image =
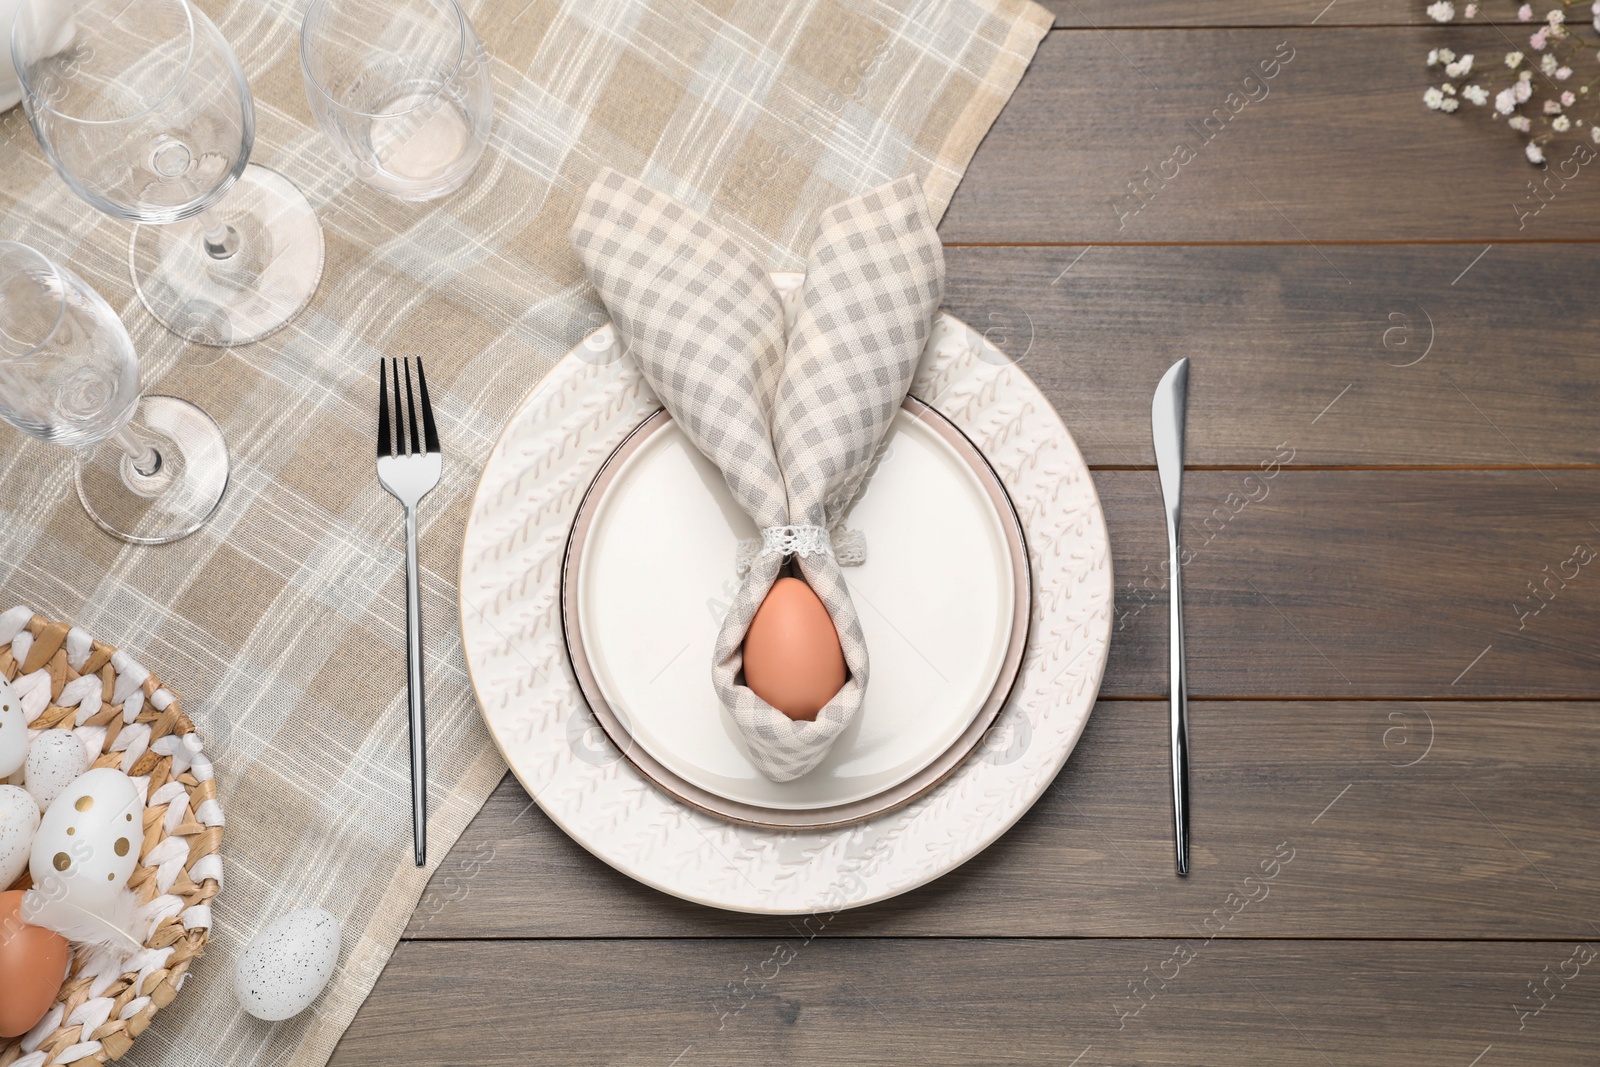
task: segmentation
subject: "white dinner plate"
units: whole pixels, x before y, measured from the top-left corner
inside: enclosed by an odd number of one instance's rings
[[[580,686],[601,724],[622,750],[660,787],[707,811],[765,826],[824,826],[876,815],[908,801],[942,777],[976,746],[1014,682],[1026,636],[1030,589],[1020,524],[999,480],[974,446],[945,418],[912,397],[893,421],[869,479],[845,520],[869,545],[865,565],[844,569],[870,650],[870,678],[862,711],[819,766],[798,780],[777,784],[760,773],[716,697],[709,671],[720,622],[738,585],[732,566],[738,539],[757,536],[715,467],[698,452],[664,411],[646,420],[604,465],[578,512],[564,573],[563,610],[568,643]]]
[[[1063,767],[1087,721],[1105,665],[1112,614],[1111,560],[1104,521],[1089,471],[1054,409],[1024,372],[974,330],[941,314],[910,391],[947,417],[985,456],[1015,505],[1027,543],[1033,607],[1021,672],[981,745],[935,785],[893,811],[833,828],[777,829],[737,822],[704,812],[659,788],[610,741],[587,706],[568,659],[562,624],[562,572],[569,533],[583,497],[605,461],[659,404],[607,326],[598,331],[554,367],[514,412],[487,462],[467,521],[460,586],[463,651],[489,731],[518,779],[549,818],[596,856],[646,885],[713,907],[767,914],[831,912],[891,897],[943,875],[982,851],[1028,810]],[[798,276],[776,277],[785,293],[795,292]]]

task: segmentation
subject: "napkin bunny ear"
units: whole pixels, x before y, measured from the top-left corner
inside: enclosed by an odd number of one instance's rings
[[[589,187],[571,231],[571,239],[621,338],[661,401],[699,451],[718,464],[731,491],[760,527],[787,523],[787,498],[773,449],[769,425],[774,394],[783,363],[783,306],[769,274],[733,236],[680,203],[606,167]]]
[[[622,338],[656,393],[695,445],[720,468],[735,497],[763,530],[795,524],[833,529],[853,498],[904,397],[936,314],[943,283],[943,255],[916,178],[908,177],[836,206],[824,214],[810,255],[797,323],[785,347],[781,302],[765,270],[730,234],[670,199],[608,169],[589,188],[571,237]],[[801,558],[803,573],[833,619],[850,673],[844,685],[813,721],[791,720],[742,684],[743,642],[751,621],[779,574],[784,557],[772,552],[755,557],[718,634],[712,672],[719,698],[735,721],[757,767],[773,781],[789,781],[814,768],[861,709],[868,672],[866,644],[836,558],[826,551]]]
[[[909,175],[825,211],[809,254],[798,314],[789,336],[772,422],[779,463],[788,487],[790,522],[834,528],[855,496],[894,415],[903,404],[942,299],[944,278],[942,247],[917,178]]]

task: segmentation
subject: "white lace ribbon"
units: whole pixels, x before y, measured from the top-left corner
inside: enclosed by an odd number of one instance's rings
[[[842,566],[858,566],[866,561],[866,544],[862,532],[838,526],[831,531],[824,527],[812,525],[787,525],[762,528],[761,538],[738,541],[737,572],[742,578],[757,558],[774,554],[805,557],[816,555],[830,555]]]

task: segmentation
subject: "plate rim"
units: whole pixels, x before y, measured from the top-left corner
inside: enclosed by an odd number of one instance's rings
[[[633,453],[673,418],[661,407],[637,424],[603,462],[585,490],[567,534],[560,571],[561,624],[564,647],[582,697],[598,724],[622,755],[654,786],[673,798],[711,816],[756,828],[779,831],[836,829],[890,813],[920,798],[950,776],[979,748],[1017,684],[1031,629],[1034,587],[1025,529],[1003,482],[979,447],[950,419],[919,398],[909,395],[900,408],[952,447],[968,465],[995,510],[1012,570],[1012,617],[1006,647],[993,685],[960,733],[926,763],[896,783],[854,801],[812,808],[782,809],[735,800],[685,780],[638,744],[603,692],[585,650],[575,607],[580,585],[575,576],[582,559],[582,538],[588,531],[610,484],[623,467],[618,461]]]

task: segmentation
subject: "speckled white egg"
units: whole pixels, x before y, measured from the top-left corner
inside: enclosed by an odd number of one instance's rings
[[[307,1008],[325,988],[336,968],[340,949],[339,919],[326,910],[314,908],[290,912],[264,927],[239,957],[235,979],[235,993],[240,1004],[248,1014],[266,1021],[286,1020]]]
[[[36,886],[60,885],[67,900],[91,912],[102,913],[126,886],[138,861],[143,837],[143,805],[133,780],[114,768],[95,768],[74,779],[44,813],[31,848],[29,869]]]
[[[51,804],[73,781],[84,773],[89,764],[88,751],[79,737],[70,730],[46,729],[34,732],[25,763],[24,786],[33,797],[41,812],[48,813]]]
[[[28,867],[31,845],[40,822],[40,815],[36,804],[29,793],[19,787],[0,784],[0,892],[7,890]]]
[[[23,767],[29,750],[30,739],[20,700],[5,679],[0,679],[0,778],[6,778]]]

